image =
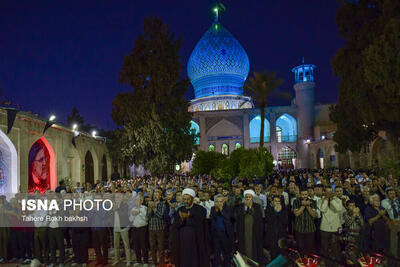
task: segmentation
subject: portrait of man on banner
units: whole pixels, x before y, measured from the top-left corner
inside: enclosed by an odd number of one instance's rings
[[[50,189],[50,156],[48,151],[43,142],[39,141],[35,142],[29,152],[28,160],[29,166],[29,173],[28,192],[31,193],[35,190],[39,190],[42,194],[48,189]]]

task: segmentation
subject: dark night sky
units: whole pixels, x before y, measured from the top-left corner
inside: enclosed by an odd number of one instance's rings
[[[72,107],[76,106],[87,122],[109,130],[115,127],[111,118],[111,102],[116,93],[131,90],[129,87],[118,84],[118,72],[122,65],[123,57],[130,52],[137,36],[142,30],[142,20],[149,15],[161,17],[176,35],[183,35],[182,60],[185,67],[183,72],[186,77],[186,64],[192,50],[202,35],[213,22],[212,8],[216,1],[169,1],[96,0],[62,1],[0,0],[0,84],[5,98],[21,105],[23,110],[31,110],[44,118],[54,112],[60,121],[64,122]],[[332,72],[330,62],[337,49],[344,44],[338,35],[335,20],[335,16],[338,6],[335,0],[309,0],[305,1],[283,0],[262,1],[256,0],[241,1],[225,0],[226,12],[222,14],[221,22],[239,41],[247,52],[250,60],[250,72],[266,69],[276,71],[285,81],[281,89],[293,93],[293,79],[291,68],[300,63],[303,55],[306,62],[317,65],[316,74],[316,101],[322,103],[331,103],[337,100],[337,81]],[[191,87],[188,93],[188,98],[193,95]]]

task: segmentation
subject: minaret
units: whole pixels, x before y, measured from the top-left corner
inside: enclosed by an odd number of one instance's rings
[[[310,166],[309,157],[310,159],[307,140],[313,138],[314,114],[314,90],[315,86],[314,77],[314,70],[317,66],[310,64],[304,64],[304,57],[302,64],[293,68],[292,71],[295,75],[295,81],[294,88],[296,95],[295,103],[297,107],[297,114],[298,136],[297,142],[298,158],[298,168],[309,168]]]

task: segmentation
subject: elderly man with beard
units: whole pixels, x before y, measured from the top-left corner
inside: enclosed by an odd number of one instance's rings
[[[32,147],[29,153],[29,173],[28,188],[30,194],[37,188],[42,194],[50,187],[50,182],[49,177],[50,171],[48,163],[49,159],[49,155],[46,152],[44,148],[39,143],[35,143]]]
[[[214,201],[215,205],[211,209],[211,213],[210,217],[211,223],[211,233],[213,238],[213,242],[214,258],[213,266],[217,267],[221,265],[224,267],[230,267],[231,263],[233,248],[234,231],[233,229],[231,209],[225,203],[226,199],[223,195],[219,194],[214,197]],[[223,256],[223,260],[221,260],[221,256]]]
[[[236,231],[238,239],[238,249],[240,253],[253,260],[259,263],[261,267],[265,262],[263,254],[263,241],[264,233],[263,224],[262,207],[258,204],[253,202],[253,200],[256,195],[253,190],[249,189],[249,190],[244,191],[244,203],[240,204],[235,210],[234,216],[236,224]]]
[[[190,188],[185,188],[182,193],[184,205],[177,210],[172,228],[172,251],[173,261],[176,267],[209,267],[209,257],[207,245],[208,244],[207,235],[206,210],[199,205],[193,203],[193,201],[196,196],[195,191]]]

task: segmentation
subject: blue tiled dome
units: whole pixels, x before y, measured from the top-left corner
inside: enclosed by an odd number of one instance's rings
[[[187,67],[188,75],[194,88],[195,98],[219,95],[243,95],[243,84],[247,77],[249,70],[249,60],[246,52],[240,44],[227,29],[226,29],[216,20],[202,37],[194,49],[189,59]]]

